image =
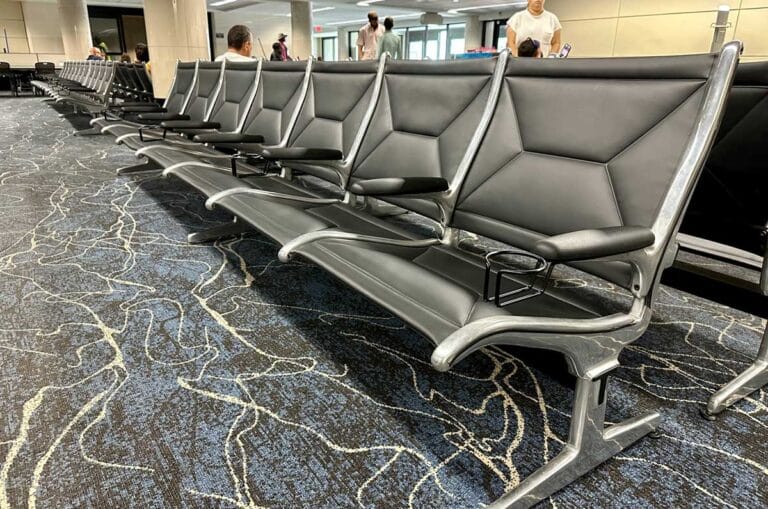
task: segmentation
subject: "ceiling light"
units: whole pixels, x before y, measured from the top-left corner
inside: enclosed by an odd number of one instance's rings
[[[238,0],[220,0],[216,2],[210,4],[211,7],[216,7],[232,3],[236,2]]]
[[[324,7],[318,8],[312,10],[313,13],[327,11],[336,9],[334,8],[336,7],[329,6],[328,7]]]
[[[343,25],[360,23],[369,21],[366,19],[368,18],[364,19],[360,19],[341,21],[325,23],[325,25]]]
[[[381,2],[385,0],[363,0],[356,3],[357,6],[361,6],[366,7],[373,3]]]
[[[446,12],[451,14],[455,14],[462,11],[473,10],[486,9],[502,7],[522,6],[527,5],[527,1],[517,1],[519,2],[505,3],[496,4],[477,6],[466,7],[451,9]]]

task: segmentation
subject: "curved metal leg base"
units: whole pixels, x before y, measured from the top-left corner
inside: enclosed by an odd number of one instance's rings
[[[221,239],[238,235],[245,232],[250,231],[248,225],[235,219],[233,222],[221,225],[199,232],[187,235],[187,241],[192,244],[196,244],[209,242]]]
[[[604,394],[601,386],[606,382],[606,378],[595,380],[578,378],[573,413],[568,441],[563,451],[541,468],[525,479],[522,483],[489,506],[494,509],[510,508],[521,509],[530,507],[558,491],[648,434],[654,431],[661,416],[656,413],[636,417],[608,427],[604,427],[605,401],[600,399]]]
[[[145,162],[134,165],[123,167],[118,169],[117,172],[118,175],[122,175],[139,172],[148,171],[159,170],[163,168],[155,162],[151,160],[147,159]]]
[[[761,388],[768,383],[768,326],[764,333],[758,353],[754,363],[743,372],[713,395],[708,402],[706,410],[708,414],[713,416],[718,414],[735,403]]]
[[[73,136],[88,136],[101,135],[102,133],[100,128],[91,128],[87,129],[83,129],[75,132]]]

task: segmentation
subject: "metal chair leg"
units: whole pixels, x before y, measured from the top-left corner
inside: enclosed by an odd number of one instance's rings
[[[532,474],[516,487],[491,504],[489,508],[498,509],[507,508],[520,509],[530,507],[569,484],[656,429],[660,417],[658,413],[654,413],[636,417],[608,427],[604,427],[605,406],[605,385],[607,377],[595,380],[577,378],[574,406],[568,441],[564,449],[544,466]]]
[[[196,244],[209,242],[235,236],[245,232],[249,231],[250,227],[236,218],[231,222],[216,226],[206,230],[188,235],[187,239],[190,244]]]
[[[752,365],[718,391],[709,399],[706,409],[706,416],[715,416],[730,406],[756,391],[768,383],[768,326],[763,335],[762,341],[756,359]]]

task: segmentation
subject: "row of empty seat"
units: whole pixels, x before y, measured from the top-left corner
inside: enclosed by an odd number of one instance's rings
[[[204,194],[208,208],[219,207],[233,213],[234,222],[189,237],[199,243],[255,229],[280,243],[279,260],[301,254],[407,322],[435,344],[430,363],[442,372],[487,345],[513,345],[545,350],[564,356],[576,381],[570,436],[562,452],[494,503],[498,507],[527,507],[548,496],[657,428],[659,414],[651,413],[606,426],[607,381],[624,347],[639,338],[648,326],[662,271],[673,263],[677,251],[676,234],[719,127],[742,47],[733,41],[718,54],[671,57],[563,60],[499,58],[444,62],[390,61],[384,56],[377,62],[212,62],[178,63],[174,84],[163,105],[129,104],[117,107],[115,115],[92,119],[93,128],[110,134],[146,160],[119,173],[159,169]],[[627,291],[625,307],[617,308],[585,292],[550,284],[554,266],[568,264]],[[432,222],[436,233],[429,236],[389,221],[382,215],[395,207]],[[457,239],[465,231],[507,246],[482,256],[459,248]],[[317,185],[309,187],[297,174],[310,176]]]

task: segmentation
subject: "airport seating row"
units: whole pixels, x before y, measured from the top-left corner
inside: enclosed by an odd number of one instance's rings
[[[489,345],[516,345],[563,355],[576,382],[570,433],[562,452],[496,501],[493,507],[527,507],[548,496],[656,429],[660,416],[656,412],[606,426],[609,374],[619,366],[619,353],[647,330],[662,271],[673,263],[677,251],[676,234],[719,127],[742,47],[735,41],[716,54],[669,57],[560,60],[517,59],[502,53],[498,58],[441,62],[390,61],[384,56],[377,62],[199,62],[178,64],[175,81],[164,105],[145,110],[126,108],[136,119],[94,117],[91,125],[133,149],[144,162],[117,171],[121,173],[159,169],[204,194],[207,206],[228,210],[235,218],[231,223],[189,236],[192,242],[209,241],[254,229],[280,243],[279,260],[302,255],[404,320],[435,344],[430,363],[439,371],[448,371],[469,354]],[[573,266],[626,291],[626,305],[619,308],[588,293],[550,283],[556,265]],[[385,215],[396,207],[436,224],[434,236],[388,221]],[[467,231],[506,246],[484,255],[461,250],[457,240]],[[323,185],[307,186],[300,174]]]
[[[768,159],[768,61],[740,64],[731,91],[722,125],[703,172],[678,236],[680,248],[685,251],[740,267],[739,271],[723,270],[724,266],[717,263],[698,263],[680,257],[675,266],[763,296],[768,296],[768,172],[766,168]],[[767,327],[753,363],[738,376],[710,398],[705,411],[708,416],[715,416],[733,404],[758,390],[768,382],[768,331]]]

